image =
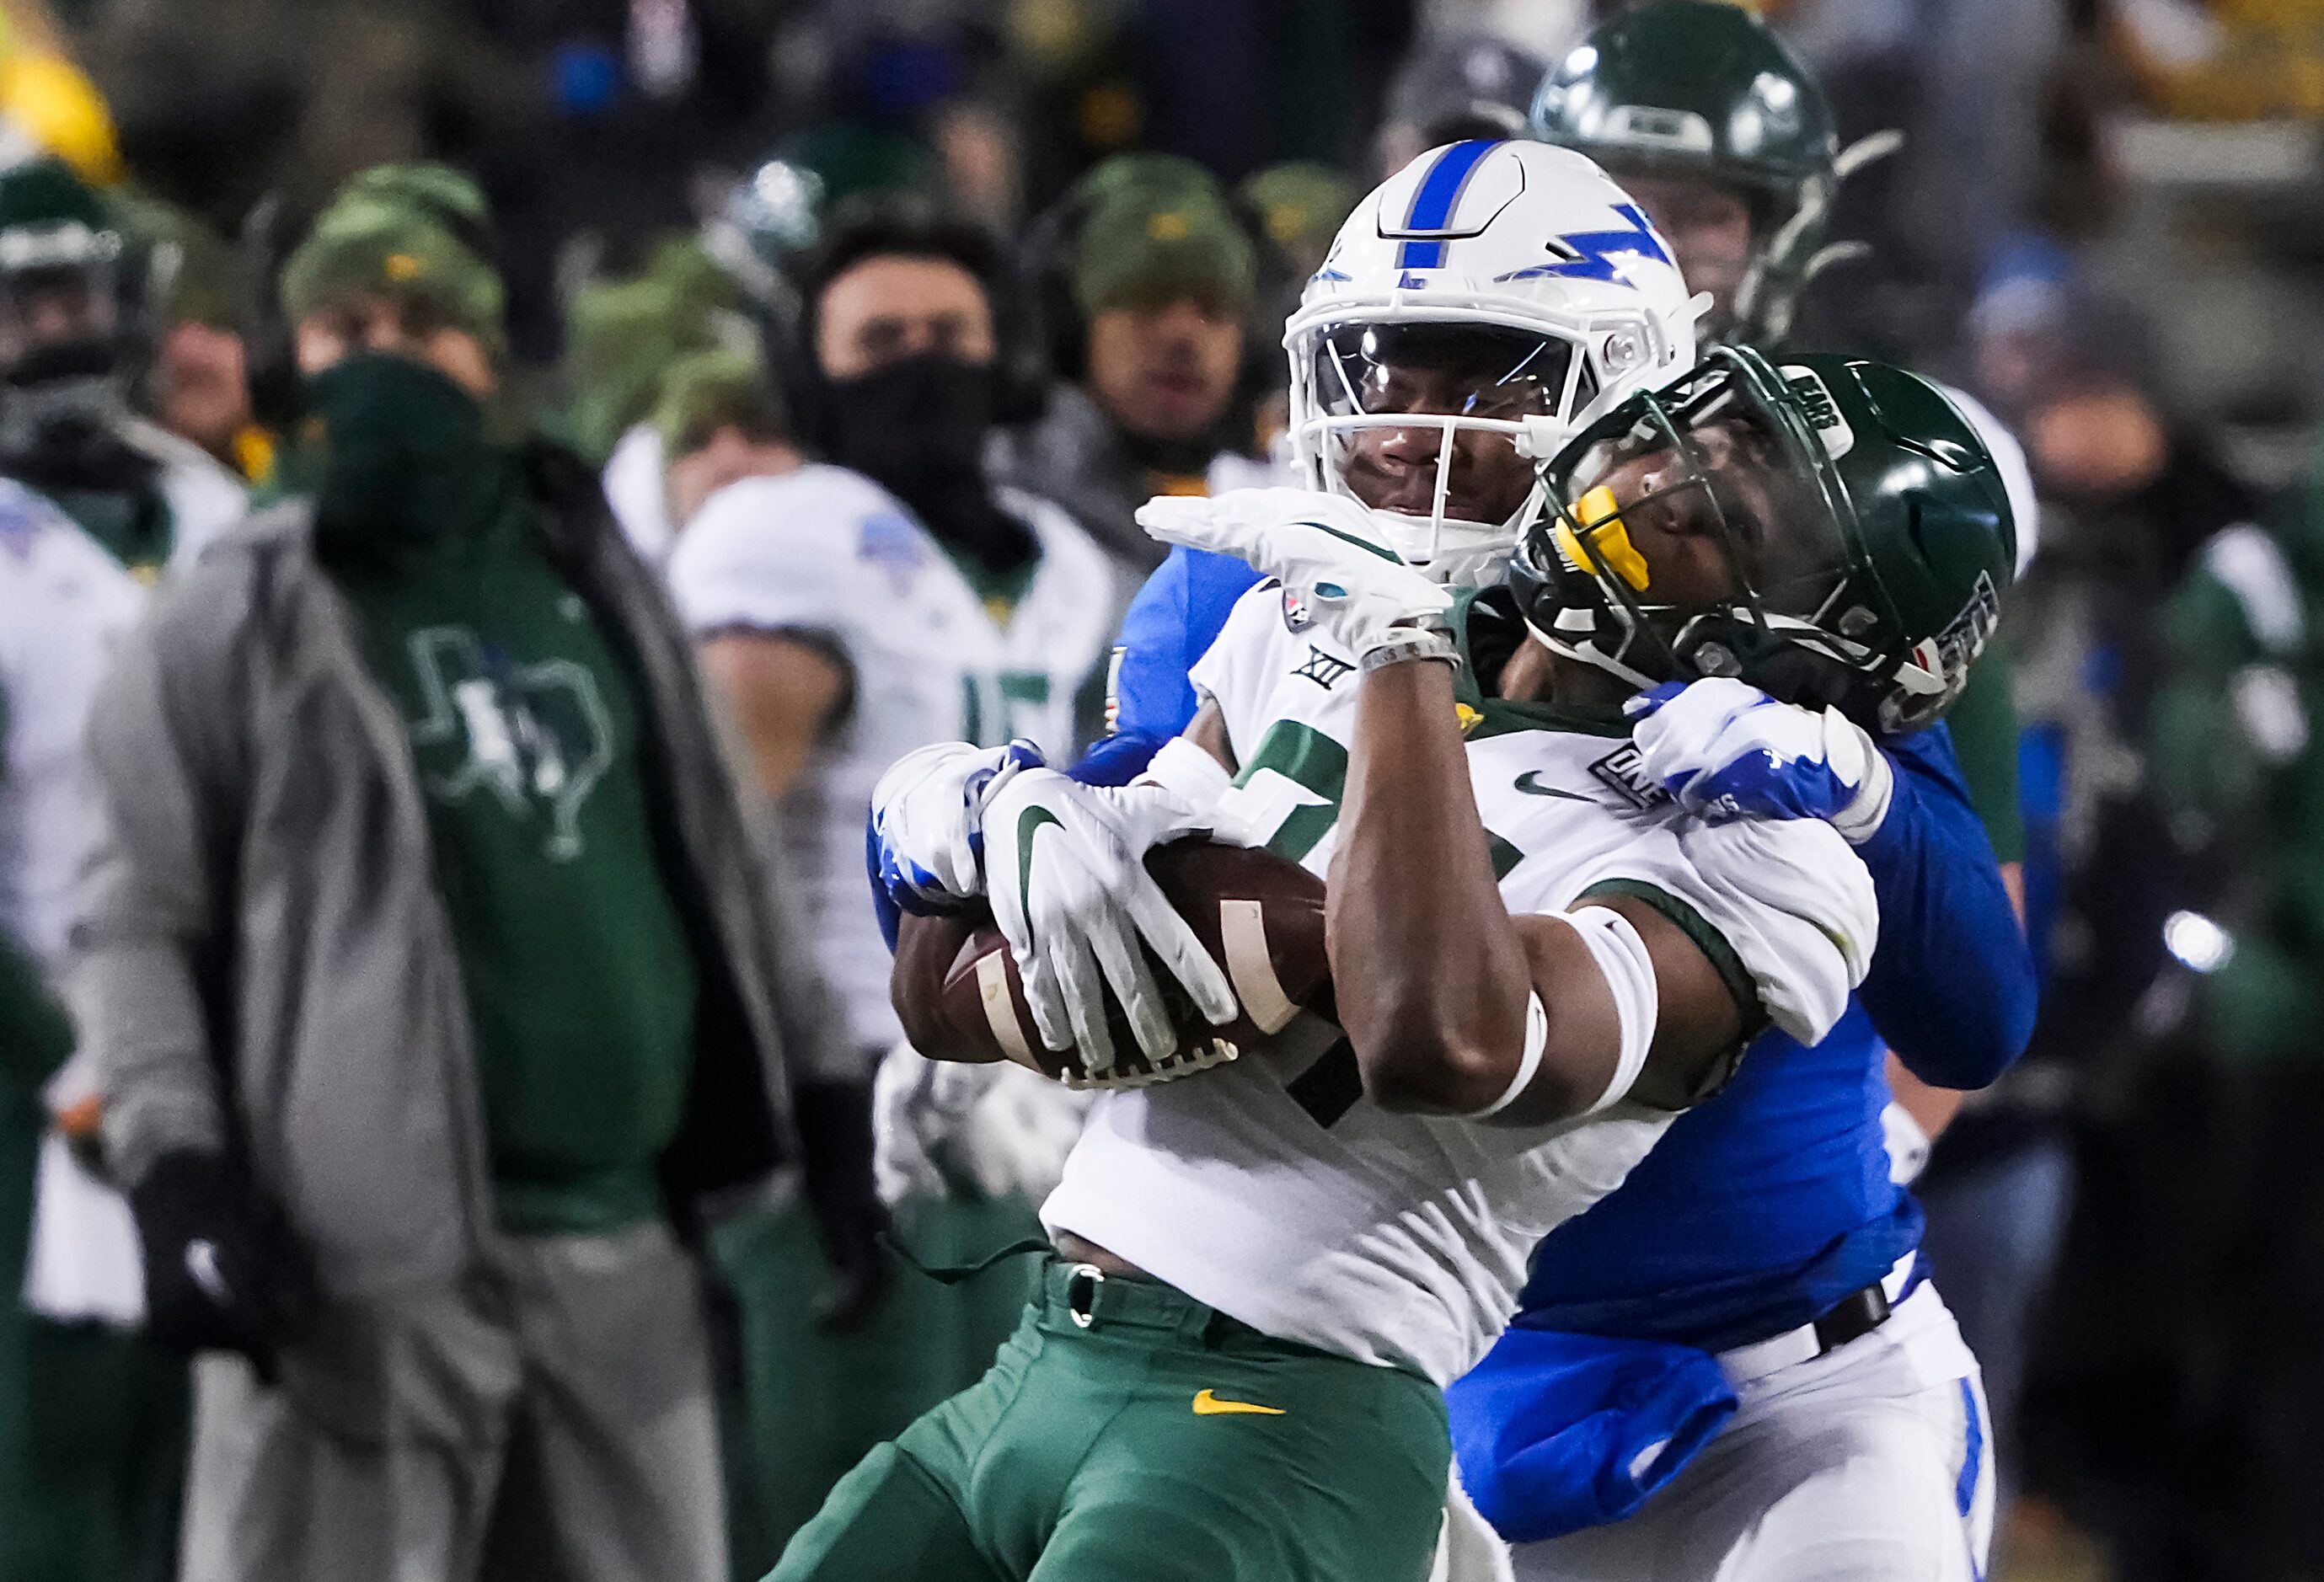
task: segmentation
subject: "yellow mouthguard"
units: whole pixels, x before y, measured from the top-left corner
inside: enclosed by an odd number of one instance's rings
[[[1630,541],[1610,487],[1602,484],[1585,492],[1571,513],[1589,535],[1587,543],[1568,521],[1560,520],[1554,529],[1554,538],[1561,551],[1579,567],[1592,569],[1602,566],[1637,591],[1644,592],[1649,582],[1648,562]]]

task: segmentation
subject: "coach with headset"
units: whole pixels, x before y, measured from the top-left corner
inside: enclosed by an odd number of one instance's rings
[[[1276,369],[1271,348],[1250,331],[1263,289],[1262,256],[1244,220],[1206,170],[1172,155],[1119,155],[1091,170],[1053,213],[1034,239],[1030,268],[1041,285],[1053,360],[1062,379],[1038,423],[1004,437],[998,448],[1004,477],[1063,503],[1117,562],[1141,576],[1160,563],[1162,550],[1134,524],[1134,510],[1156,494],[1201,494],[1282,482],[1261,458],[1251,399],[1255,386]]]
[[[748,461],[683,510],[666,569],[674,600],[743,739],[759,790],[774,798],[791,869],[803,878],[817,965],[838,995],[848,1036],[816,1090],[855,1101],[802,1110],[803,1121],[870,1155],[872,1073],[901,1036],[885,986],[889,959],[863,871],[864,831],[873,784],[894,760],[934,742],[1028,740],[1062,762],[1095,730],[1106,655],[1126,591],[1117,567],[1057,504],[995,483],[984,462],[992,430],[1038,403],[1038,369],[1022,298],[997,244],[976,227],[902,199],[838,212],[801,279],[802,320],[784,375],[786,403],[806,465],[782,446],[728,445],[728,457]],[[857,1297],[853,1334],[834,1339],[811,1323],[795,1215],[727,1263],[742,1301],[752,1430],[761,1440],[766,1520],[778,1540],[817,1508],[828,1485],[874,1442],[973,1377],[1013,1320],[1023,1292],[1000,1274],[954,1293],[922,1281],[898,1281],[881,1301],[877,1265],[834,1271]],[[961,1158],[894,1188],[904,1240],[924,1256],[986,1250],[1032,1227],[1021,1138],[1001,1137],[999,1156]],[[672,461],[682,474],[718,421],[673,422]],[[715,408],[682,389],[674,405]]]

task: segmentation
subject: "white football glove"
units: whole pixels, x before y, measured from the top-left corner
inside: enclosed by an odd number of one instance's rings
[[[907,753],[888,768],[873,787],[870,821],[872,879],[900,910],[922,915],[954,910],[959,903],[982,893],[981,809],[987,799],[1019,771],[1043,765],[1042,754],[1028,742],[1018,740],[998,749],[982,750],[964,742],[937,743]]]
[[[1155,539],[1237,557],[1309,600],[1315,622],[1360,659],[1370,649],[1440,623],[1453,603],[1452,593],[1401,560],[1380,538],[1366,507],[1343,496],[1289,488],[1233,490],[1213,497],[1157,497],[1138,510],[1135,519]]]
[[[997,1075],[963,1119],[952,1151],[959,1167],[987,1199],[1019,1198],[1037,1206],[1057,1186],[1096,1093],[1088,1090],[1075,1090],[1011,1062],[1000,1062],[990,1067]]]
[[[1056,1052],[1076,1047],[1084,1068],[1095,1073],[1115,1063],[1103,994],[1109,987],[1124,1009],[1140,1050],[1156,1062],[1167,1057],[1176,1045],[1167,1009],[1139,949],[1141,939],[1180,982],[1204,1016],[1217,1026],[1231,1021],[1238,1007],[1226,977],[1142,865],[1145,852],[1158,842],[1209,828],[1211,808],[1170,787],[1144,782],[1118,789],[1085,786],[1052,769],[1020,770],[990,799],[983,811],[987,897],[1018,966],[1029,1009],[1046,1044]]]
[[[1738,679],[1704,678],[1689,684],[1667,683],[1634,697],[1625,705],[1644,770],[1690,811],[1713,823],[1738,817],[1824,820],[1855,845],[1868,840],[1885,820],[1894,792],[1893,769],[1870,736],[1831,707],[1817,712],[1780,703]]]
[[[1057,1183],[1094,1093],[1072,1090],[1010,1062],[973,1064],[932,1062],[901,1043],[887,1054],[874,1085],[875,1183],[884,1203],[894,1209],[911,1200],[942,1201],[968,1186],[990,1200],[1016,1196],[1038,1205]]]
[[[899,1043],[880,1063],[873,1087],[874,1182],[881,1200],[892,1208],[913,1197],[939,1201],[949,1195],[949,1182],[938,1160],[965,1116],[997,1078],[998,1065],[931,1062],[905,1043]]]

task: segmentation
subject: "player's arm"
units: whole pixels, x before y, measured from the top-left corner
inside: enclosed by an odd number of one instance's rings
[[[1360,1061],[1367,1092],[1382,1108],[1530,1125],[1581,1114],[1630,1091],[1675,1107],[1688,1101],[1744,1035],[1743,1010],[1729,983],[1692,938],[1655,906],[1622,895],[1558,915],[1512,916],[1500,897],[1455,714],[1451,666],[1424,659],[1379,666],[1363,680],[1326,907],[1329,950],[1340,1018]]]
[[[1818,713],[1779,704],[1740,681],[1712,679],[1655,689],[1630,704],[1644,768],[1686,806],[1709,820],[1816,821],[1828,824],[1851,845],[1869,873],[1879,905],[1882,945],[1858,993],[1877,1028],[1917,1078],[1944,1088],[1970,1089],[1988,1083],[2021,1052],[2031,1032],[2035,988],[2032,961],[1991,842],[1941,727],[1879,744],[1833,710]],[[1914,1112],[1925,1124],[1943,1121],[1943,1100],[1932,1100]]]
[[[1876,832],[1856,847],[1871,875],[1881,906],[1883,944],[1858,994],[1876,1027],[1910,1075],[1936,1089],[1962,1090],[1979,1089],[1995,1081],[2023,1051],[2031,1035],[2038,999],[2035,970],[2019,917],[1985,830],[1952,764],[1941,731],[1892,743],[1886,756],[1896,773],[1889,808]],[[1911,1108],[1925,1130],[1950,1118],[1934,1099]]]
[[[833,648],[792,636],[744,630],[712,634],[700,646],[705,674],[724,698],[747,747],[756,785],[770,798],[783,796],[805,768],[814,749],[844,713],[851,690],[851,675]]]
[[[1187,727],[1201,701],[1189,674],[1220,635],[1239,599],[1259,580],[1258,574],[1240,561],[1178,547],[1146,581],[1125,614],[1109,682],[1110,733],[1091,747],[1069,772],[1085,785],[1120,786],[1137,778],[1165,743]]]

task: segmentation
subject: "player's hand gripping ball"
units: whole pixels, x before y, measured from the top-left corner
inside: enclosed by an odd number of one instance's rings
[[[1013,1061],[1079,1089],[1132,1088],[1179,1078],[1226,1063],[1282,1032],[1304,1009],[1329,1017],[1333,1014],[1324,934],[1323,882],[1295,864],[1268,853],[1189,839],[1157,847],[1146,857],[1146,868],[1234,988],[1239,1012],[1231,1022],[1215,1026],[1165,980],[1177,1044],[1158,1062],[1142,1053],[1109,994],[1108,1013],[1115,1021],[1112,1063],[1090,1071],[1076,1048],[1052,1052],[1042,1041],[1009,946],[987,917],[915,918],[899,945],[893,998],[912,1044],[936,1060]]]

